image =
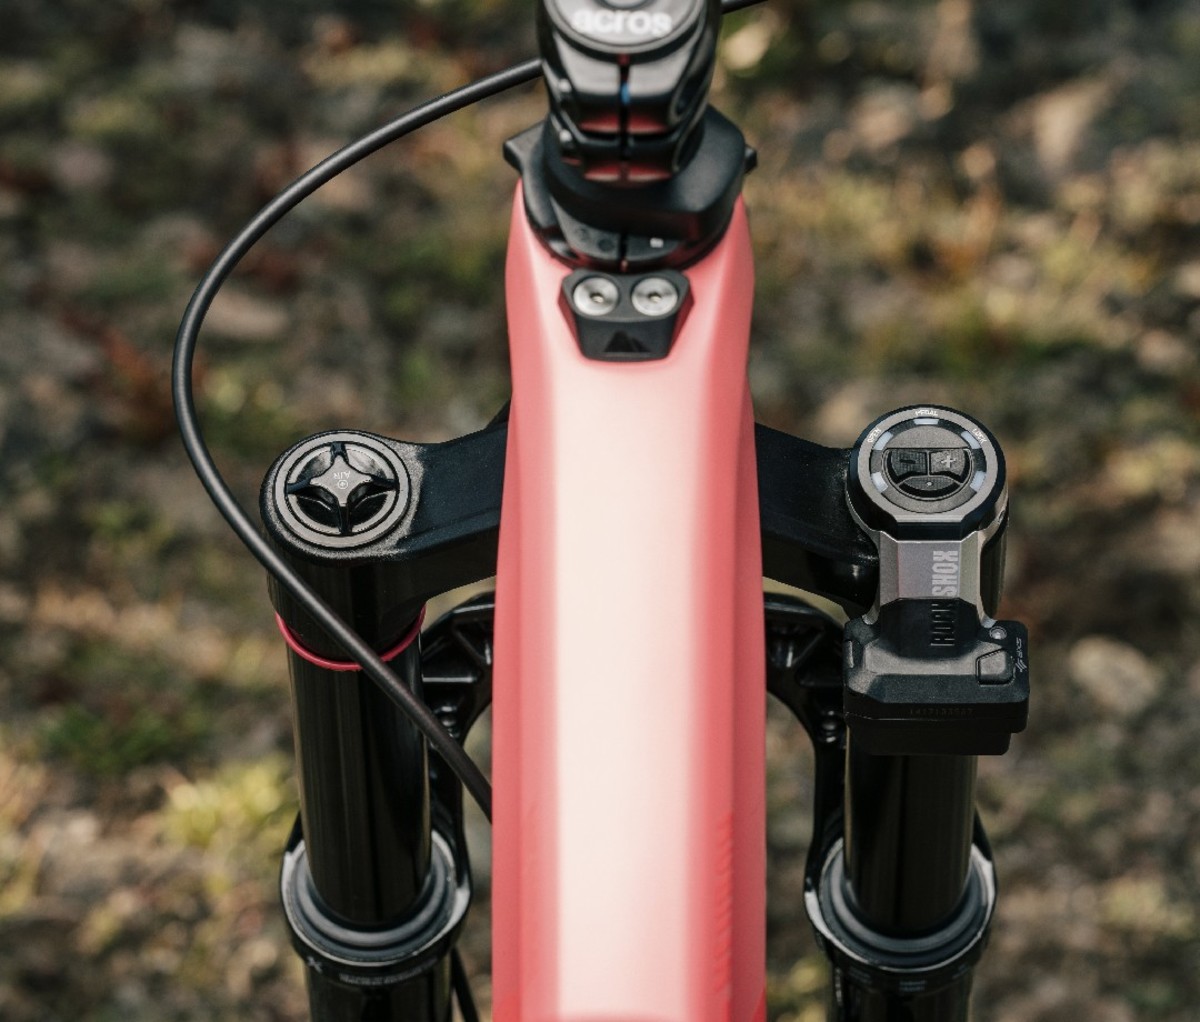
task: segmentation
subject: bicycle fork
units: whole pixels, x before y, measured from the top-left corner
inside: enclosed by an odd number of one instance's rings
[[[814,743],[817,773],[814,836],[806,867],[805,905],[819,944],[833,966],[829,1018],[838,1022],[959,1022],[967,1018],[973,969],[986,944],[998,892],[991,852],[974,807],[977,756],[1006,752],[1011,735],[1025,726],[1029,694],[1027,633],[1020,623],[993,619],[1002,583],[1007,501],[1004,459],[992,435],[968,417],[943,408],[908,408],[883,416],[865,430],[847,459],[845,492],[851,514],[878,554],[875,596],[869,608],[845,626],[837,658],[815,659],[807,671],[796,638],[812,632],[812,614],[785,600],[768,607],[768,676],[771,689],[793,709]]]
[[[845,628],[798,599],[770,594],[765,603],[767,687],[803,724],[816,750],[814,825],[803,898],[819,944],[831,963],[830,1022],[964,1022],[974,967],[983,952],[997,899],[992,855],[974,807],[976,757],[1002,753],[1024,724],[1028,699],[1028,642],[1023,625],[993,619],[1000,593],[1007,505],[1003,458],[995,441],[978,423],[948,409],[913,408],[883,416],[848,450],[828,449],[761,426],[755,428],[764,572],[768,577],[831,598],[853,615]],[[453,949],[472,898],[459,783],[404,717],[280,588],[271,594],[289,650],[301,813],[284,857],[281,891],[294,945],[306,964],[312,1017],[319,1022],[407,1020],[449,1022]],[[423,604],[434,595],[494,575],[507,425],[503,414],[485,430],[444,444],[409,444],[361,432],[324,433],[301,442],[276,461],[263,484],[261,506],[267,533],[281,553],[375,646],[460,741],[491,700],[493,598],[484,595],[450,612],[419,636]]]

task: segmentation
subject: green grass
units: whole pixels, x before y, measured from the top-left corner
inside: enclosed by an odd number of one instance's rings
[[[194,743],[199,727],[194,710],[167,715],[148,707],[138,707],[117,717],[106,716],[80,705],[72,705],[50,715],[41,727],[41,745],[46,756],[65,761],[82,774],[102,778],[117,778],[137,767],[183,756],[187,746]]]

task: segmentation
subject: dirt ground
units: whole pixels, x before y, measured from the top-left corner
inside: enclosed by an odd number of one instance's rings
[[[1005,612],[1031,627],[1035,684],[1030,726],[1005,757],[981,762],[981,808],[997,854],[1002,903],[976,987],[977,1022],[1196,1022],[1200,1014],[1200,4],[1192,0],[785,2],[729,18],[714,95],[761,153],[746,189],[759,265],[752,380],[760,420],[828,444],[847,445],[874,416],[907,402],[942,402],[977,414],[1000,438],[1008,457],[1014,506]],[[0,1017],[9,1022],[306,1019],[301,973],[288,947],[274,888],[279,851],[296,809],[285,667],[260,573],[209,507],[174,437],[167,381],[173,331],[191,288],[226,238],[281,186],[326,153],[428,96],[532,54],[531,7],[498,0],[260,4],[247,0],[3,0],[0,22],[0,610]],[[499,156],[501,141],[543,116],[542,95],[532,86],[431,128],[336,181],[268,237],[213,310],[199,367],[200,406],[221,465],[249,505],[271,460],[300,436],[347,425],[411,439],[447,438],[482,426],[507,397],[501,266],[513,178]],[[812,763],[798,728],[776,712],[770,720],[770,1007],[778,1022],[818,1022],[824,973],[800,907]],[[486,847],[478,826],[483,901],[463,945],[487,1006]]]

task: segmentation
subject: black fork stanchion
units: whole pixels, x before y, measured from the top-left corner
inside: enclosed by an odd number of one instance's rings
[[[372,927],[384,927],[408,910],[421,895],[429,870],[431,836],[429,832],[429,792],[425,742],[395,704],[358,671],[336,671],[321,667],[294,649],[289,653],[296,746],[307,866],[324,908],[337,918]],[[414,688],[419,685],[419,649],[415,642],[389,662],[404,683]]]
[[[836,971],[831,1018],[875,1022],[907,1017],[920,1022],[959,1022],[968,1016],[972,966],[983,948],[996,894],[990,862],[981,849],[974,863],[976,757],[874,755],[857,749],[851,734],[846,755],[844,840],[823,881],[825,910],[843,929],[848,948],[856,945],[872,968],[841,967]]]
[[[280,887],[294,945],[305,962],[313,1022],[410,1019],[414,1022],[449,1022],[451,1006],[451,950],[469,900],[469,876],[453,834],[441,834],[432,827],[430,775],[426,742],[400,708],[364,674],[340,659],[344,654],[274,582],[270,592],[289,651],[295,744],[301,796],[300,818],[285,853]],[[387,660],[403,684],[420,694],[420,603],[399,595],[396,562],[354,554],[404,521],[412,493],[407,469],[393,448],[366,434],[340,433],[314,437],[296,446],[274,465],[263,487],[264,518],[275,545],[342,617]]]
[[[876,932],[897,935],[933,933],[943,926],[960,906],[968,880],[973,831],[976,758],[964,756],[878,756],[859,751],[851,738],[846,760],[844,845],[845,873],[855,912]]]
[[[378,1005],[385,1019],[447,1019],[449,1000],[448,956],[401,982],[396,973],[406,971],[414,937],[424,945],[427,925],[450,908],[447,863],[434,861],[425,742],[395,705],[359,672],[336,672],[315,665],[293,650],[289,652],[294,716],[294,732],[301,797],[301,825],[287,851],[283,877],[283,896],[288,919],[306,962],[313,1020],[362,1019],[368,1006]],[[416,642],[389,662],[405,684],[416,685],[419,675],[419,650]]]

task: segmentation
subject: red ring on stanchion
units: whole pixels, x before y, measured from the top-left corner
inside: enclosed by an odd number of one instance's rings
[[[358,671],[362,669],[358,662],[333,660],[320,656],[303,645],[277,612],[275,620],[287,646],[300,657],[316,666],[328,670],[342,672]],[[380,659],[387,662],[395,658],[412,644],[419,634],[425,617],[425,608],[423,604],[417,617],[410,628],[392,648],[380,654]]]

